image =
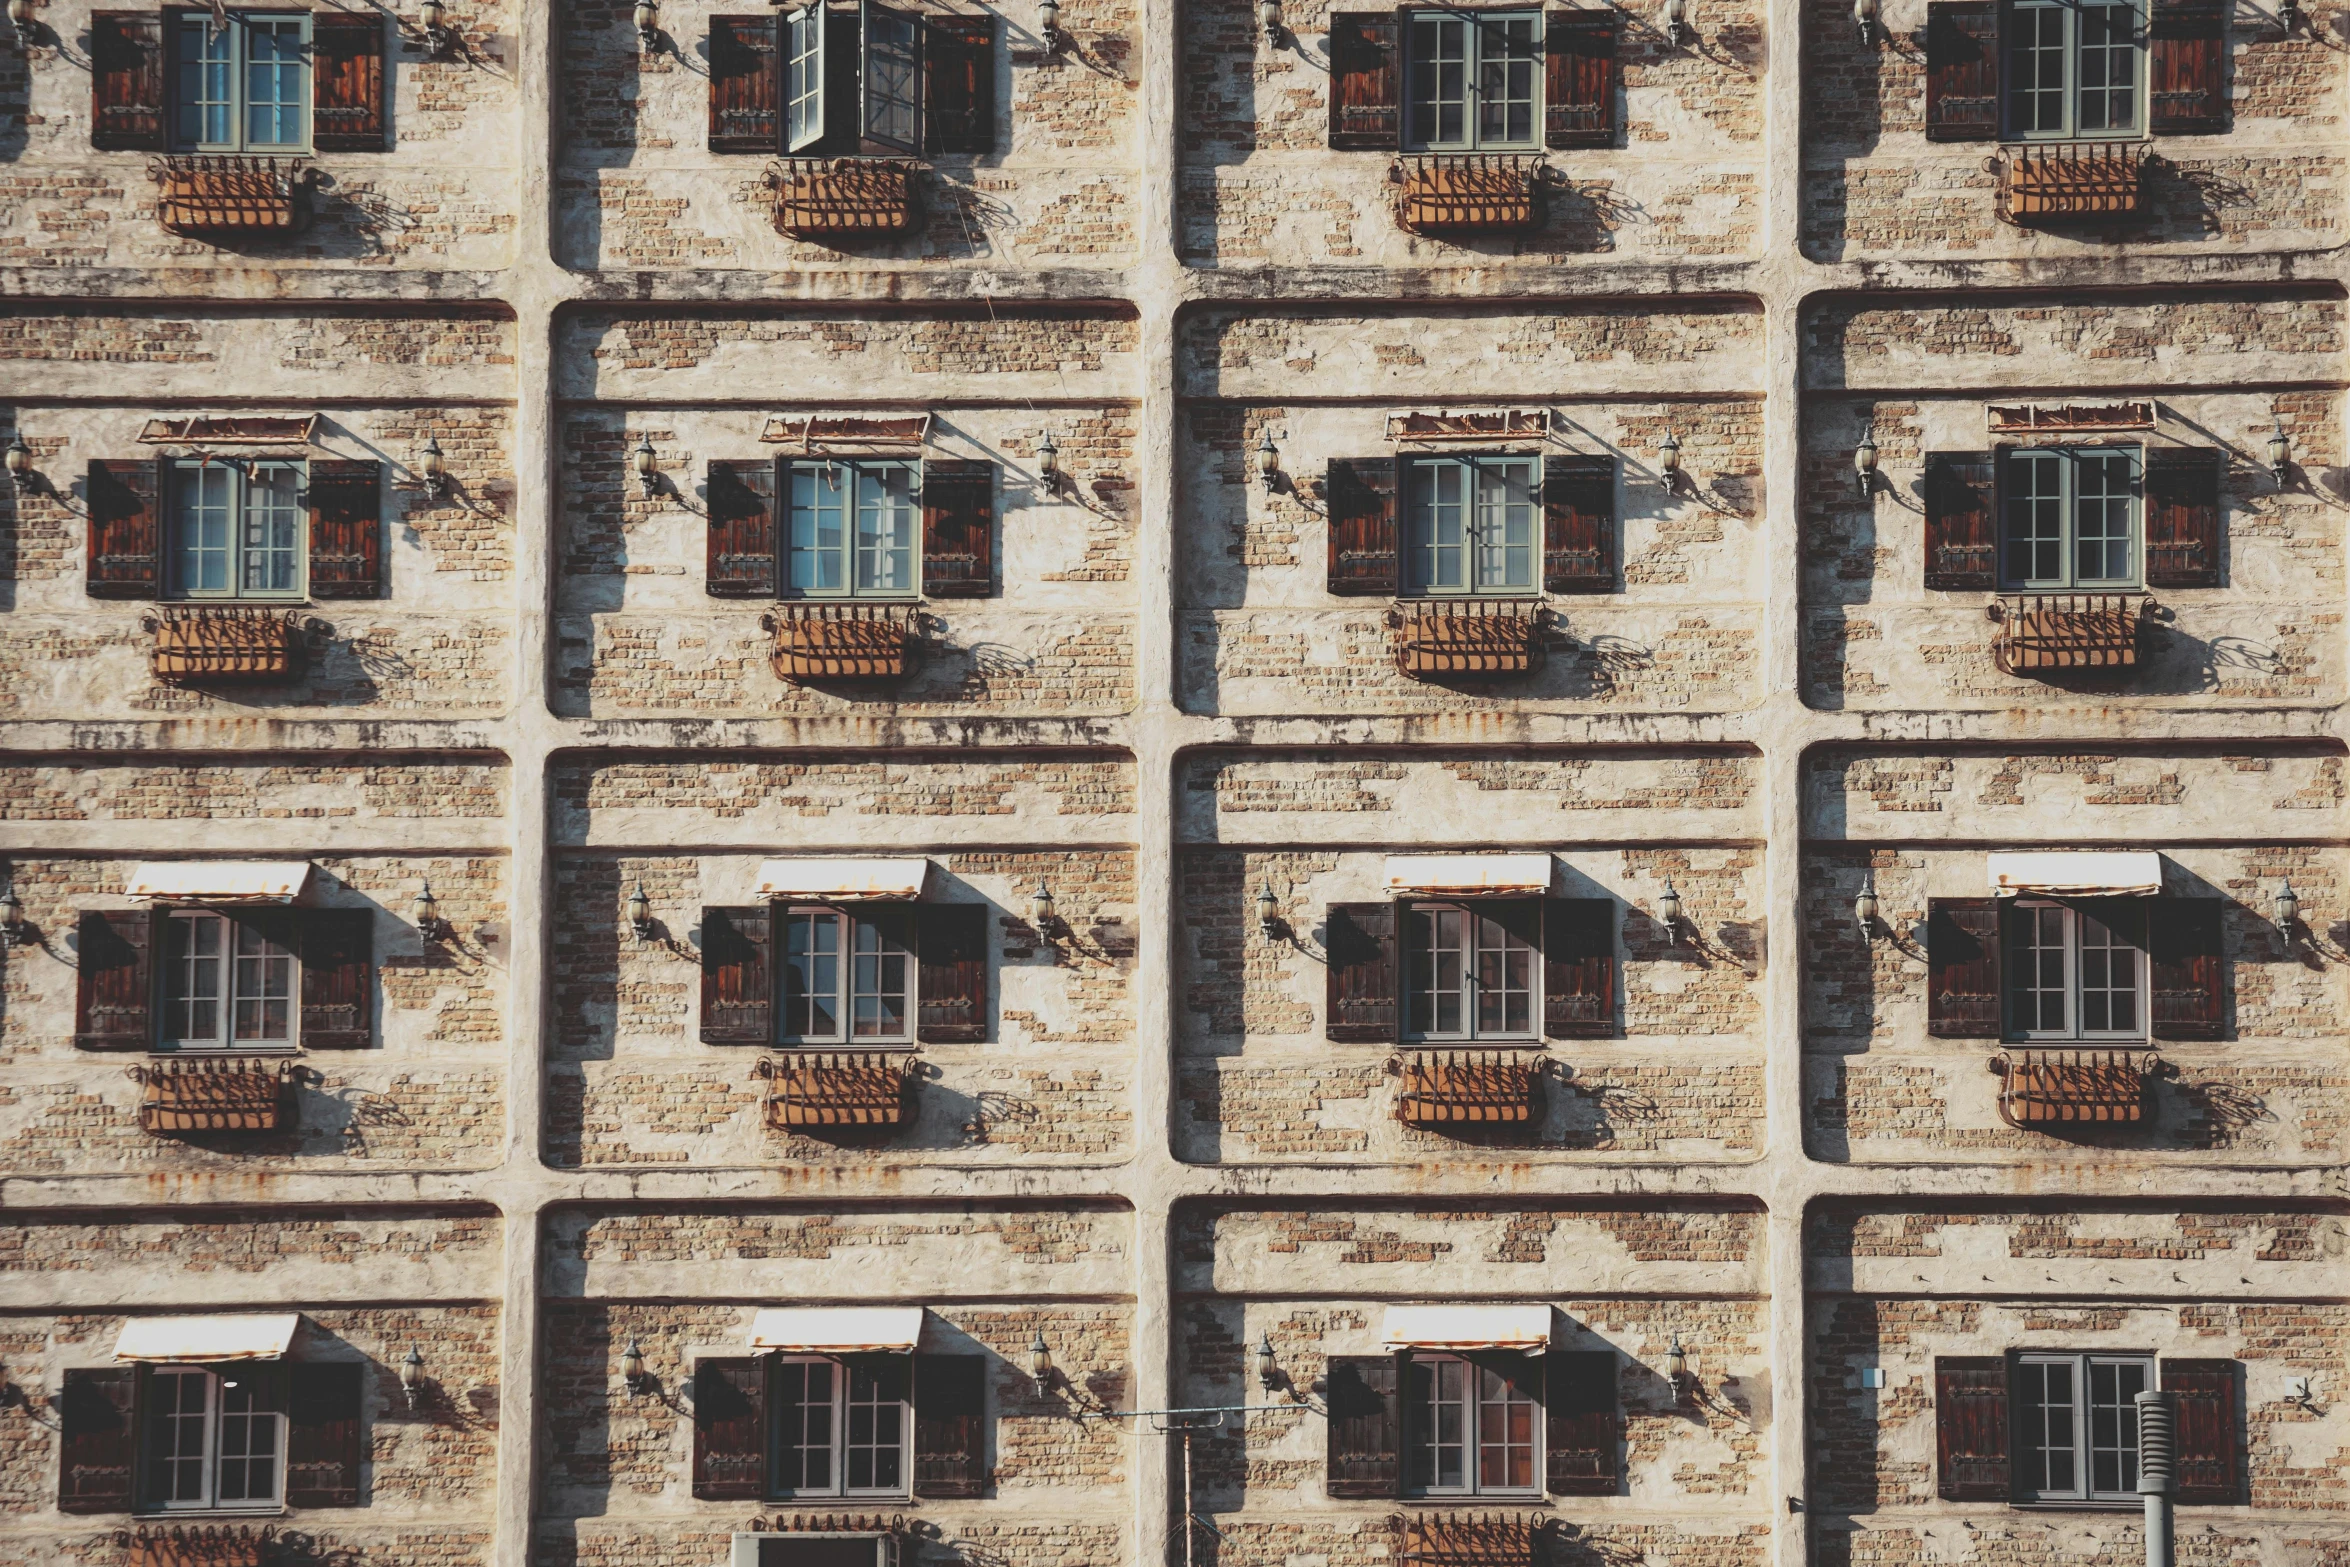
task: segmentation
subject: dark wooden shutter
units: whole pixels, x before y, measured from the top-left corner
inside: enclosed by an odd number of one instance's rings
[[[994,52],[995,18],[985,15],[929,16],[926,39],[926,129],[931,151],[952,154],[986,154],[994,152],[996,112]]]
[[[93,1051],[144,1051],[154,1048],[153,947],[158,916],[143,910],[85,910],[80,913],[76,946],[77,990],[75,1047]]]
[[[1393,1042],[1398,1036],[1396,907],[1392,902],[1332,904],[1326,913],[1326,1038],[1341,1042]]]
[[[2150,1032],[2154,1038],[2170,1040],[2216,1040],[2224,1037],[2226,963],[2222,924],[2222,898],[2163,898],[2147,901],[2147,919],[2151,985]]]
[[[1611,147],[1617,134],[1616,99],[1618,13],[1612,9],[1552,9],[1545,13],[1544,127],[1546,145],[1553,148]]]
[[[163,13],[152,11],[94,11],[90,16],[93,102],[91,145],[97,149],[161,151],[166,149],[166,112]]]
[[[1401,1436],[1398,1389],[1400,1361],[1393,1355],[1375,1356],[1333,1356],[1327,1361],[1325,1397],[1327,1411],[1326,1482],[1328,1494],[1335,1498],[1389,1498],[1401,1495]]]
[[[991,910],[984,904],[919,904],[915,906],[918,964],[917,1040],[928,1043],[980,1043],[988,1037],[988,934]]]
[[[384,18],[371,8],[355,11],[320,10],[312,12],[313,108],[313,145],[320,152],[384,151],[387,139]]]
[[[1329,20],[1330,91],[1328,145],[1337,150],[1399,150],[1401,145],[1400,81],[1397,15],[1392,11],[1380,13],[1333,13]]]
[[[772,910],[769,904],[746,906],[705,906],[701,911],[702,979],[699,1038],[707,1044],[765,1046],[774,1043],[774,967],[772,959]]]
[[[986,1356],[927,1354],[914,1356],[914,1496],[932,1498],[976,1498],[982,1496],[987,1476],[985,1404]]]
[[[1928,919],[1928,1030],[1934,1037],[1997,1038],[2002,1032],[2001,946],[2001,910],[1997,899],[1930,899]]]
[[[708,463],[706,489],[708,517],[705,590],[709,596],[727,598],[774,598],[777,592],[777,535],[776,504],[779,463],[771,458],[745,461],[715,460]]]
[[[2003,1357],[1936,1357],[1934,1364],[1938,1459],[1938,1496],[1948,1501],[2007,1501],[2012,1495],[2009,1441],[2009,1379],[2007,1363]]]
[[[2216,449],[2155,447],[2147,450],[2145,474],[2145,580],[2148,587],[2195,588],[2220,587],[2222,453]]]
[[[714,153],[774,154],[781,151],[781,112],[784,70],[777,37],[778,23],[774,15],[715,15],[709,18],[710,77],[707,138],[708,150]]]
[[[1544,973],[1543,1033],[1550,1038],[1608,1037],[1616,1024],[1615,992],[1615,903],[1607,898],[1546,899],[1542,930]]]
[[[1998,0],[1934,0],[1928,5],[1925,102],[1926,136],[1932,142],[1996,140],[2001,119]]]
[[[361,1465],[366,1455],[362,1426],[363,1366],[356,1362],[288,1364],[286,1502],[291,1508],[356,1507],[361,1501]]]
[[[923,531],[922,590],[926,597],[987,597],[993,592],[996,466],[992,462],[972,460],[933,460],[924,462],[922,476]]]
[[[370,909],[335,909],[302,910],[295,928],[301,969],[301,1004],[298,1040],[304,1049],[365,1049],[370,1045],[373,980],[372,956],[374,916]]]
[[[2225,80],[2228,7],[2224,0],[2154,0],[2149,27],[2148,72],[2150,93],[2149,128],[2153,134],[2219,134],[2228,130],[2229,108]]]
[[[1611,593],[1615,590],[1617,565],[1616,466],[1613,458],[1576,455],[1551,455],[1544,460],[1542,487],[1545,528],[1543,576],[1546,591],[1559,594]]]
[[[1618,1363],[1615,1351],[1552,1351],[1546,1355],[1545,1387],[1547,1490],[1558,1495],[1614,1495],[1618,1486]]]
[[[307,471],[309,531],[308,589],[312,598],[369,599],[381,597],[383,581],[380,463],[372,460],[358,461],[311,461]]]
[[[1330,594],[1346,596],[1394,596],[1399,592],[1400,574],[1397,534],[1397,464],[1390,458],[1331,460],[1326,471],[1326,504],[1329,519],[1327,585]]]
[[[2159,1364],[2161,1389],[2173,1394],[2176,1410],[2176,1502],[2183,1504],[2229,1505],[2242,1501],[2237,1405],[2238,1363],[2224,1359],[2163,1359]]]
[[[86,472],[88,513],[86,593],[94,599],[152,599],[161,592],[162,537],[158,465],[151,461],[98,461],[91,461]]]
[[[692,1495],[705,1500],[760,1500],[765,1492],[767,1440],[765,1409],[767,1363],[765,1357],[708,1357],[695,1363]]]
[[[129,1512],[132,1508],[136,1443],[136,1366],[65,1369],[59,1399],[61,1433],[58,1510],[70,1514]]]
[[[1925,588],[1946,591],[1994,591],[1998,584],[1995,454],[1938,452],[1928,456],[1924,478],[1925,520]]]

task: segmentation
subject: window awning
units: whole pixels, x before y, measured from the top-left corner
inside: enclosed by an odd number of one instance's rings
[[[124,1322],[113,1356],[118,1363],[168,1363],[276,1360],[288,1354],[300,1320],[300,1313],[251,1314],[136,1318]]]
[[[140,862],[134,869],[126,889],[126,896],[148,902],[287,904],[303,893],[313,869],[309,862],[201,861]]]
[[[1550,1348],[1551,1311],[1548,1305],[1448,1306],[1392,1306],[1386,1309],[1383,1330],[1384,1347],[1391,1350],[1409,1348],[1464,1350],[1517,1350],[1533,1353]]]
[[[2040,894],[2062,896],[2156,896],[2162,891],[2161,858],[2156,851],[2023,851],[1991,853],[1988,857],[1989,882],[1997,895]]]
[[[922,1306],[902,1307],[817,1307],[771,1308],[758,1310],[751,1330],[750,1347],[755,1350],[824,1353],[882,1352],[912,1352],[918,1340],[924,1313]]]
[[[821,900],[909,900],[921,897],[931,864],[927,858],[809,858],[805,859],[769,859],[761,865],[756,893],[764,898],[803,898]]]
[[[1552,858],[1548,853],[1488,855],[1407,855],[1386,857],[1385,868],[1388,895],[1513,896],[1538,896],[1549,892],[1552,875]]]

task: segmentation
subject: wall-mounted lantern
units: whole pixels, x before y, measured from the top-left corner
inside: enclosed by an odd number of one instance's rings
[[[1861,47],[1872,50],[1877,45],[1880,10],[1879,0],[1854,0],[1852,13],[1859,36]]]
[[[2272,432],[2266,443],[2267,456],[2274,483],[2280,490],[2285,486],[2290,468],[2291,444],[2280,422],[2272,426]]]
[[[427,880],[422,885],[413,905],[413,921],[421,937],[428,942],[435,942],[444,938],[449,930],[439,913],[439,902]]]
[[[32,460],[33,454],[20,433],[14,435],[5,452],[4,461],[7,474],[19,492],[31,491],[35,482]]]
[[[1040,33],[1049,51],[1057,52],[1066,42],[1066,35],[1062,32],[1059,23],[1061,8],[1060,0],[1039,0],[1037,13]]]
[[[640,880],[635,886],[627,902],[627,912],[632,930],[639,941],[651,940],[656,929],[651,902]]]
[[[1058,445],[1048,430],[1037,450],[1038,472],[1049,490],[1057,491],[1062,477]]]
[[[35,29],[33,0],[8,0],[7,17],[12,26],[14,41],[19,48],[29,50],[34,42]]]
[[[11,880],[4,885],[0,885],[0,950],[11,949],[26,942],[30,930],[24,921],[22,902]]]
[[[2278,18],[2280,26],[2285,35],[2289,37],[2300,29],[2303,19],[2303,13],[2297,0],[2280,0],[2278,8]]]
[[[445,496],[448,484],[448,474],[445,454],[434,436],[429,436],[419,454],[418,470],[425,492],[436,500]]]
[[[1279,925],[1279,903],[1268,879],[1262,882],[1256,900],[1256,911],[1260,929],[1269,937],[1276,933]]]
[[[648,435],[642,435],[632,454],[632,467],[646,497],[659,494],[659,471],[657,454]]]
[[[1263,1332],[1253,1352],[1256,1376],[1261,1388],[1267,1391],[1274,1391],[1282,1385],[1284,1378],[1277,1364],[1274,1350],[1268,1332]]]
[[[1670,1339],[1666,1358],[1668,1378],[1677,1396],[1685,1393],[1692,1379],[1689,1367],[1689,1358],[1676,1330]]]
[[[1030,906],[1030,924],[1040,932],[1048,930],[1055,921],[1055,905],[1053,895],[1048,885],[1040,881],[1031,895]]]
[[[1260,26],[1267,43],[1278,46],[1282,36],[1282,16],[1280,0],[1259,0],[1257,11]]]
[[[1664,7],[1665,28],[1669,43],[1675,47],[1681,46],[1686,40],[1689,30],[1687,18],[1688,0],[1665,0]]]
[[[2288,881],[2283,884],[2276,896],[2274,906],[2277,927],[2289,938],[2293,936],[2300,922],[2300,899]]]
[[[1039,1395],[1049,1394],[1057,1376],[1046,1341],[1038,1329],[1028,1349],[1028,1373]]]
[[[1871,495],[1874,477],[1878,467],[1878,449],[1873,436],[1873,424],[1864,427],[1861,438],[1853,452],[1853,465],[1860,491],[1863,496]]]
[[[418,1348],[413,1344],[399,1366],[399,1383],[407,1408],[413,1411],[419,1406],[424,1392],[424,1361]]]
[[[1660,470],[1665,476],[1669,485],[1677,479],[1681,472],[1681,459],[1682,447],[1673,429],[1669,427],[1658,451],[1658,462]]]
[[[621,1373],[624,1386],[631,1395],[641,1396],[651,1391],[653,1380],[647,1371],[644,1354],[639,1341],[632,1337],[624,1349],[621,1359]]]
[[[1866,873],[1863,886],[1854,901],[1854,914],[1864,939],[1873,938],[1879,914],[1879,898],[1875,887],[1873,868]]]
[[[657,0],[636,0],[633,10],[633,21],[643,52],[654,53],[659,47],[660,38]]]
[[[418,11],[418,26],[426,42],[429,57],[437,59],[445,58],[451,51],[456,39],[455,32],[448,24],[446,7],[442,0],[420,0]]]
[[[1678,946],[1682,938],[1683,902],[1673,883],[1669,879],[1657,904],[1657,917],[1665,928],[1669,941]]]
[[[1262,431],[1260,441],[1256,449],[1256,465],[1258,477],[1270,489],[1280,472],[1280,453],[1269,426]]]

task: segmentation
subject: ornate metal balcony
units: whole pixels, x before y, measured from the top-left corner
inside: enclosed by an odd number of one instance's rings
[[[152,672],[158,680],[172,682],[282,683],[294,679],[301,672],[303,641],[299,617],[291,612],[248,607],[194,607],[163,610],[154,623],[155,641],[151,655]]]
[[[1407,676],[1506,676],[1526,673],[1531,669],[1539,603],[1524,599],[1433,599],[1399,601],[1392,616],[1398,669]]]
[[[306,222],[311,171],[301,159],[204,154],[166,157],[155,160],[149,168],[158,185],[157,220],[162,229],[181,236],[207,239],[280,236],[292,233]]]
[[[2003,595],[1989,607],[1990,616],[2000,624],[1992,646],[1996,667],[2009,675],[2029,675],[2055,671],[2122,670],[2136,666],[2139,629],[2148,600],[2135,593],[2053,593],[2033,595]]]
[[[1538,1533],[1544,1514],[1533,1511],[1449,1511],[1411,1514],[1404,1518],[1401,1560],[1412,1567],[1531,1567],[1536,1559]]]
[[[2150,1047],[2102,1049],[2013,1049],[1993,1062],[2003,1081],[1998,1104],[2003,1121],[2022,1130],[2061,1130],[2138,1125],[2146,1119],[2146,1083],[2158,1058]]]
[[[1541,157],[1488,154],[1414,156],[1399,159],[1394,169],[1397,181],[1396,216],[1399,228],[1422,234],[1513,233],[1533,227],[1538,221],[1538,192],[1543,164]]]
[[[131,1068],[129,1073],[144,1086],[139,1110],[142,1129],[153,1135],[198,1132],[264,1132],[285,1129],[292,1124],[293,1063],[281,1058],[224,1057],[166,1059]]]
[[[837,241],[884,238],[904,233],[914,225],[913,176],[918,166],[913,160],[873,158],[781,159],[771,176],[776,230],[789,237]]]
[[[909,1052],[858,1052],[808,1051],[762,1060],[756,1074],[770,1083],[766,1105],[767,1122],[773,1129],[895,1127],[905,1123],[908,1094],[915,1080],[913,1055]]]
[[[128,1567],[264,1567],[274,1530],[227,1526],[180,1526],[168,1528],[138,1529],[129,1537]]]
[[[1997,162],[2002,216],[2017,224],[2051,221],[2117,219],[2136,216],[2144,210],[2143,181],[2145,150],[2135,143],[2024,144],[2004,149]]]
[[[1542,1114],[1541,1057],[1538,1051],[1424,1050],[1397,1056],[1392,1068],[1402,1081],[1397,1098],[1397,1118],[1406,1125],[1434,1129],[1522,1126],[1537,1122]]]
[[[774,634],[772,665],[779,678],[791,683],[901,679],[910,672],[919,619],[918,606],[878,604],[797,604],[784,605],[769,616],[767,624]]]

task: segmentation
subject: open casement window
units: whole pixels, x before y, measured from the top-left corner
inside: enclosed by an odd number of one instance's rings
[[[2226,968],[2220,898],[2163,897],[2143,899],[1934,899],[1928,914],[1929,1032],[1940,1037],[2034,1040],[2208,1040],[2224,1037]]]
[[[1543,143],[1542,91],[1544,71],[1540,12],[1429,10],[1402,11],[1405,60],[1405,151],[1533,150]]]
[[[1612,8],[1464,12],[1439,8],[1333,13],[1328,24],[1331,77],[1327,144],[1338,150],[1505,151],[1613,145],[1620,126],[1616,103],[1617,14]]]
[[[1538,590],[1537,492],[1541,470],[1540,459],[1530,455],[1412,457],[1403,461],[1403,529],[1406,540],[1405,592],[1414,596],[1438,596],[1531,594]]]
[[[1378,1356],[1333,1356],[1328,1363],[1326,1485],[1331,1497],[1363,1499],[1458,1496],[1614,1495],[1619,1479],[1617,1371],[1614,1351],[1554,1351],[1535,1357],[1505,1352],[1461,1354],[1412,1351]]]
[[[87,470],[88,552],[85,588],[92,598],[251,601],[381,597],[384,586],[380,465],[377,461],[226,459],[92,462]]]
[[[2142,1351],[2030,1350],[1999,1357],[1939,1357],[1935,1362],[1939,1494],[1944,1500],[2040,1503],[2138,1501],[2139,1424],[2135,1395],[2157,1384],[2177,1400],[2177,1502],[2188,1505],[2234,1503],[2240,1499],[2238,1365],[2230,1360],[2156,1360]]]
[[[703,1043],[728,1045],[895,1046],[921,1043],[980,1042],[987,1038],[987,908],[979,904],[835,904],[704,907],[701,920],[703,971],[699,1033]]]
[[[372,913],[366,909],[264,909],[84,910],[79,918],[76,1045],[84,1050],[196,1052],[367,1048],[372,1004]]]
[[[1543,519],[1543,589],[1553,594],[1601,594],[1615,591],[1618,551],[1615,459],[1580,455],[1550,455],[1543,460],[1541,500]]]
[[[707,477],[708,517],[705,588],[710,597],[901,600],[916,597],[986,597],[995,594],[996,466],[991,462],[944,459],[790,458],[710,462]]]
[[[844,1498],[965,1497],[982,1495],[987,1472],[984,1357],[922,1354],[775,1355],[703,1358],[695,1365],[692,1494],[705,1500]]]
[[[930,16],[862,0],[854,6],[812,4],[779,16],[733,15],[712,17],[709,143],[711,151],[831,155],[985,154],[995,150],[996,90],[994,52],[995,18],[988,16]]]
[[[1326,911],[1326,1037],[1336,1042],[1469,1042],[1496,1039],[1607,1037],[1617,1022],[1614,903],[1606,899],[1472,899],[1332,904]]]
[[[2010,591],[2127,590],[2143,584],[2142,449],[2134,446],[2008,450],[2001,455],[1999,472],[2001,585]]]
[[[363,1367],[355,1362],[271,1364],[147,1365],[68,1369],[62,1379],[59,1508],[66,1513],[209,1513],[359,1505],[363,1456]]]
[[[311,138],[311,13],[242,11],[176,10],[167,12],[171,58],[173,150],[289,154],[308,150]]]
[[[1926,132],[1929,140],[2114,140],[2153,134],[2216,134],[2227,130],[2226,7],[2217,0],[2155,0],[2150,11],[2133,4],[2072,4],[2059,0],[1932,0],[1926,32]]]

